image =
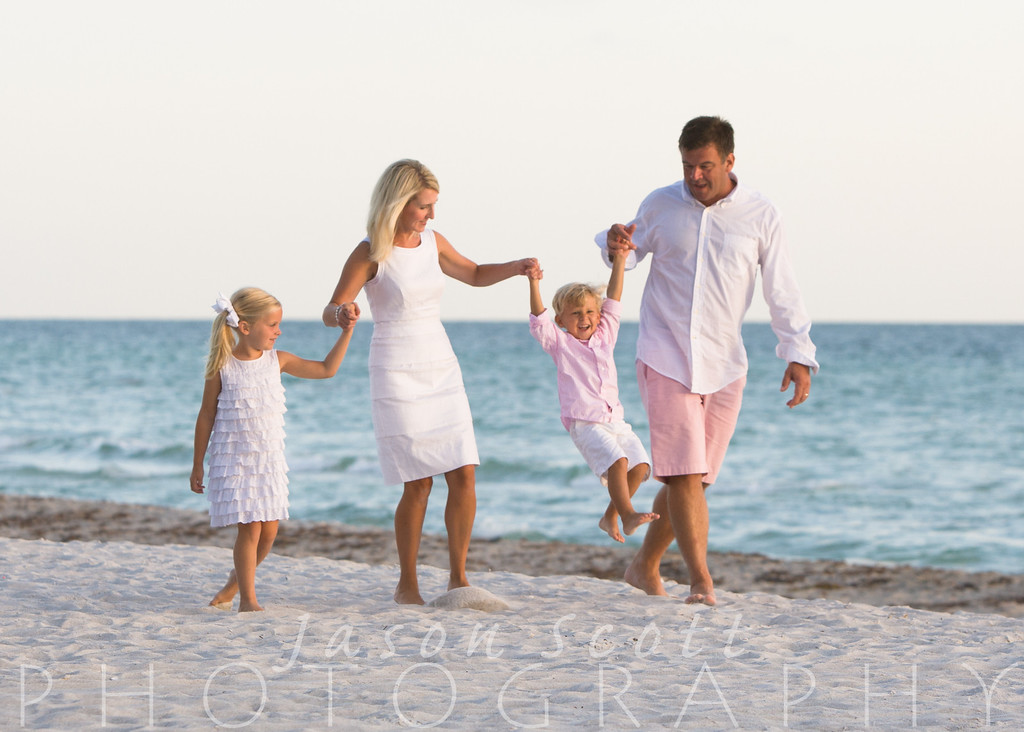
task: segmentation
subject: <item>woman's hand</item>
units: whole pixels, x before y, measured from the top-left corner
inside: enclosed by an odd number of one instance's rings
[[[539,263],[536,258],[524,258],[515,262],[517,269],[517,274],[527,276],[533,279],[540,279],[541,272]]]
[[[361,311],[357,302],[343,303],[336,309],[338,326],[345,330],[351,329],[359,319]]]
[[[360,309],[355,299],[366,283],[376,275],[377,264],[369,260],[369,242],[363,241],[353,250],[345,264],[338,283],[329,302],[325,307],[321,319],[326,327],[352,328],[360,317]]]

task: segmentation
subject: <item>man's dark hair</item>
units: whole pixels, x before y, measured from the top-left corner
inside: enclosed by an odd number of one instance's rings
[[[679,138],[679,149],[683,151],[700,149],[710,144],[714,144],[723,159],[734,151],[734,133],[731,124],[726,120],[717,116],[699,116],[686,123]]]

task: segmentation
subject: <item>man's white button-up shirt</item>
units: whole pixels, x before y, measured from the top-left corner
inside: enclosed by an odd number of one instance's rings
[[[752,301],[757,274],[761,271],[763,294],[770,310],[772,328],[779,341],[775,354],[785,361],[805,364],[816,373],[815,347],[809,336],[811,327],[786,250],[781,217],[773,205],[760,194],[737,184],[730,194],[708,208],[694,199],[683,181],[649,193],[631,224],[637,224],[631,239],[636,246],[627,263],[628,270],[649,254],[652,260],[641,304],[637,358],[654,370],[685,385],[694,393],[714,393],[747,372],[747,358],[741,335],[742,320]],[[595,240],[604,250],[607,231],[599,233]]]

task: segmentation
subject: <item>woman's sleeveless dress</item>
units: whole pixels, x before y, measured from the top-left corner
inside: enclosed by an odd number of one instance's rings
[[[386,482],[392,484],[435,476],[462,466],[479,464],[471,414],[458,363],[440,319],[440,301],[446,279],[439,266],[436,241],[432,230],[426,229],[417,248],[394,247],[387,259],[379,263],[376,276],[364,286],[369,301],[374,323],[369,355],[370,389],[373,422],[381,468]]]
[[[222,385],[209,448],[209,473],[206,493],[210,504],[211,526],[218,527],[250,522],[288,519],[288,482],[284,448],[284,430],[285,396],[276,349],[272,350],[251,361],[241,361],[231,356],[220,372]]]

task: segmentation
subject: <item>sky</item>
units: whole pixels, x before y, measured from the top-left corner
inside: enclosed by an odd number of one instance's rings
[[[462,254],[482,264],[534,256],[542,261],[546,297],[564,282],[607,280],[592,237],[613,222],[628,221],[647,192],[682,178],[676,139],[686,120],[705,113],[724,116],[736,127],[736,175],[782,209],[792,258],[808,310],[816,322],[1024,323],[1024,241],[1016,220],[1024,161],[1023,4],[1010,2],[698,2],[678,0],[242,1],[0,0],[0,318],[207,319],[217,293],[257,284],[284,303],[285,319],[318,319],[349,253],[364,234],[371,187],[387,165],[400,158],[419,158],[439,177],[441,192],[434,225]],[[484,290],[449,282],[442,309],[445,320],[521,320],[528,314],[528,283],[518,277]],[[646,263],[627,276],[623,298],[625,319],[638,315]],[[767,312],[758,294],[749,317],[764,320]]]

